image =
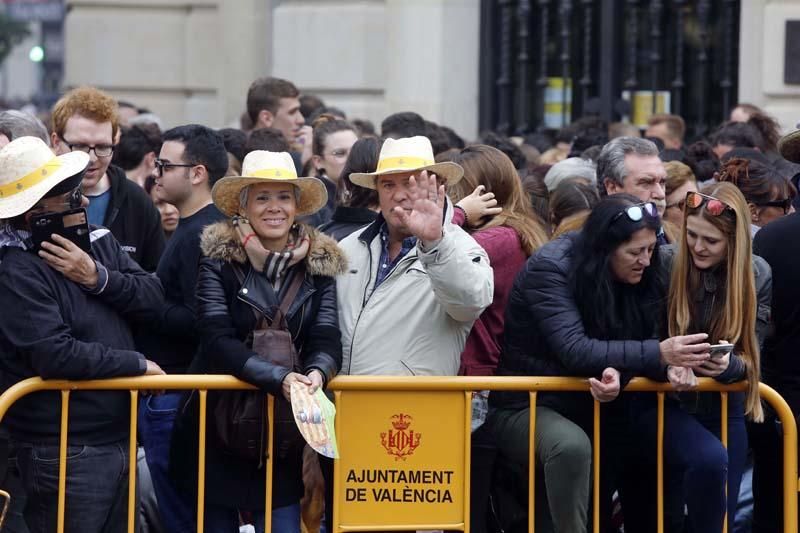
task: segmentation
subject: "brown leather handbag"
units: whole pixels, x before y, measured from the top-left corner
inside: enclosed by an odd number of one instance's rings
[[[268,439],[268,418],[266,410],[266,395],[260,391],[227,391],[220,394],[213,412],[218,443],[225,452],[261,466],[265,457]],[[272,322],[268,324],[265,316],[253,307],[257,323],[252,335],[252,350],[260,357],[271,363],[296,372],[300,370],[298,356],[286,318],[291,304],[296,298],[305,276],[305,270],[302,263],[295,271],[290,285],[276,310]],[[295,424],[291,404],[279,393],[275,396],[273,428],[275,433],[274,450],[276,457],[285,457],[294,446],[302,446],[303,440]],[[234,270],[240,284],[244,284],[244,273],[234,264]]]

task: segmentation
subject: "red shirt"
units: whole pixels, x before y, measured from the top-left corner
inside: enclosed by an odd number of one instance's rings
[[[476,375],[481,376],[494,375],[499,359],[503,343],[504,323],[504,314],[515,278],[524,265],[528,258],[523,250],[519,236],[515,230],[507,226],[500,226],[476,231],[470,235],[485,249],[494,273],[494,295],[493,302],[476,321],[468,337],[462,354],[459,375]],[[464,215],[460,209],[455,209],[452,222],[457,225],[464,225]]]

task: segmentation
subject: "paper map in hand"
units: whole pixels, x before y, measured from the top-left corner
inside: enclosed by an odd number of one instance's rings
[[[310,395],[308,386],[295,381],[291,386],[291,403],[296,425],[307,443],[317,452],[329,458],[338,458],[338,453],[334,425],[336,409],[332,402],[327,398],[321,389]]]

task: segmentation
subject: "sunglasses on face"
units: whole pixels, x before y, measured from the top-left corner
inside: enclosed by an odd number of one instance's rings
[[[644,216],[648,216],[652,218],[658,218],[658,212],[654,203],[650,202],[644,202],[646,203],[637,204],[627,207],[614,216],[611,222],[612,224],[624,215],[628,216],[628,219],[634,222],[637,222],[642,220]]]
[[[687,193],[686,202],[686,206],[692,209],[697,209],[705,205],[706,212],[713,216],[719,216],[727,210],[728,210],[735,215],[735,211],[729,206],[720,200],[716,198],[697,192],[691,191]]]
[[[777,207],[783,209],[784,214],[788,214],[791,208],[792,202],[792,198],[787,198],[768,202],[755,203],[756,206],[763,207]]]

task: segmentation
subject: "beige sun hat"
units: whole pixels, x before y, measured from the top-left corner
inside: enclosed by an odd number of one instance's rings
[[[319,179],[311,177],[298,177],[295,168],[294,162],[290,154],[286,152],[272,152],[261,150],[251,151],[246,155],[242,165],[242,175],[226,177],[217,181],[212,190],[212,198],[215,205],[227,216],[233,216],[239,213],[240,205],[240,193],[243,188],[257,183],[290,183],[300,190],[297,216],[312,214],[327,204],[328,195],[325,186]]]
[[[794,163],[800,163],[800,130],[797,130],[786,135],[779,140],[778,145],[778,149],[783,158]]]
[[[407,138],[393,139],[389,138],[384,142],[380,152],[377,170],[371,173],[353,173],[349,175],[350,181],[360,186],[371,189],[376,189],[376,176],[399,173],[415,172],[425,170],[445,180],[447,185],[452,185],[458,182],[463,176],[463,168],[458,164],[450,162],[435,163],[432,146],[429,139],[423,136],[416,136]]]
[[[88,154],[79,151],[71,152],[58,156],[39,137],[25,136],[11,141],[0,150],[0,219],[8,219],[25,213],[47,194],[51,189],[63,181],[81,172],[88,166],[90,158]]]

